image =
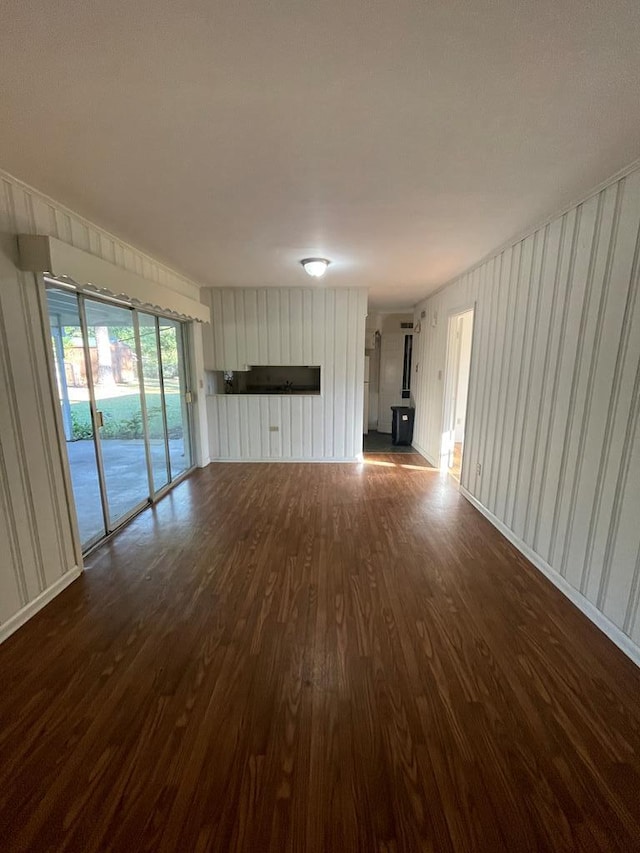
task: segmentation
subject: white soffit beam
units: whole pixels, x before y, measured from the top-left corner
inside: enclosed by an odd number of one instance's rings
[[[93,292],[122,300],[138,307],[146,307],[183,318],[210,323],[210,307],[125,269],[72,246],[51,236],[37,235],[18,235],[20,267],[24,271],[47,273],[55,277],[68,279],[83,291]]]

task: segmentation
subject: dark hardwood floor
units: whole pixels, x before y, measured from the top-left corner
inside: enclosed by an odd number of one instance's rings
[[[219,464],[197,473],[91,557],[84,575],[0,648],[0,848],[4,851],[337,851],[632,851],[640,849],[640,672],[460,496],[452,479],[433,470],[417,455],[387,455],[357,465]]]

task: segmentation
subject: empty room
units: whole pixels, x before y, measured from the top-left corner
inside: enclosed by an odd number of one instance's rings
[[[42,2],[6,0],[0,20],[0,851],[293,853],[500,853],[640,850],[640,10],[637,0],[319,2]]]

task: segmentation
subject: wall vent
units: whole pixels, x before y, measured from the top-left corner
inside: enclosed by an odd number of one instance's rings
[[[403,329],[413,329],[413,322],[401,322],[399,326]]]

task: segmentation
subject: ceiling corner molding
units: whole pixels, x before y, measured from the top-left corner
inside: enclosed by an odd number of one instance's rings
[[[171,289],[50,236],[18,234],[19,262],[22,271],[45,273],[69,281],[82,291],[93,292],[122,300],[141,308],[147,307],[153,310],[200,322],[210,323],[210,308],[202,303],[176,292]]]

